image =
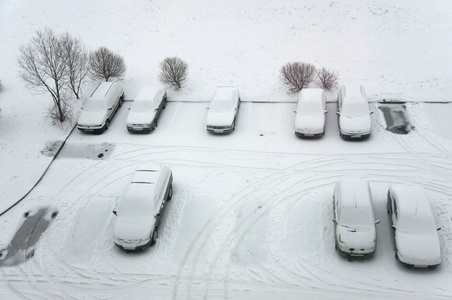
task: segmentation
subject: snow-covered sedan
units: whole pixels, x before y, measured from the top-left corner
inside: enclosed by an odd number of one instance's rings
[[[307,138],[320,137],[324,135],[325,129],[325,113],[327,112],[326,107],[326,99],[324,90],[319,88],[308,88],[302,90],[299,94],[295,122],[295,134],[300,137]]]
[[[158,237],[158,228],[162,214],[167,202],[172,198],[172,185],[173,179],[171,170],[167,166],[153,165],[146,165],[137,168],[129,184],[121,202],[118,210],[112,212],[117,216],[114,228],[114,243],[122,249],[129,251],[143,249],[150,245],[154,245]]]
[[[345,256],[352,257],[368,257],[373,255],[376,249],[377,238],[376,235],[376,225],[380,222],[375,220],[371,193],[368,181],[354,178],[344,178],[337,182],[334,189],[333,204],[335,231],[335,246],[339,253]]]
[[[337,113],[339,116],[339,128],[341,137],[345,139],[364,139],[370,136],[372,128],[369,106],[367,96],[364,87],[360,85],[361,86],[347,86],[349,87],[342,86],[339,90],[338,94]]]
[[[127,118],[126,125],[129,132],[149,132],[157,127],[158,119],[162,111],[166,107],[167,97],[165,89],[161,87],[148,86],[141,89],[131,107]]]
[[[233,131],[235,128],[237,115],[240,104],[240,99],[239,92],[237,87],[229,86],[222,86],[217,88],[213,97],[210,103],[209,110],[207,115],[206,126],[207,131],[215,133],[227,133]]]
[[[93,92],[82,109],[82,111],[79,117],[77,124],[78,129],[83,131],[97,133],[101,133],[108,129],[111,121],[117,110],[122,104],[124,100],[124,93],[123,89],[118,82],[101,82]]]
[[[398,184],[396,185],[391,185],[388,192],[388,197],[387,208],[390,215],[392,227],[394,231],[394,248],[396,256],[403,264],[416,267],[433,267],[441,264],[441,253],[439,236],[437,231],[440,229],[436,225],[431,204],[423,188],[419,186],[414,186]]]

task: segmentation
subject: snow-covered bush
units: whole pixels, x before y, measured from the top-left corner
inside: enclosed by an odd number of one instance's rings
[[[182,86],[187,77],[188,67],[187,63],[181,59],[177,57],[168,57],[163,60],[160,64],[161,70],[159,76],[159,80],[164,84],[168,85],[178,91]]]
[[[307,86],[314,80],[316,72],[316,67],[312,65],[307,63],[297,62],[289,62],[282,67],[280,71],[282,83],[286,85],[291,93],[295,93],[300,91]]]
[[[123,57],[113,52],[105,47],[101,47],[90,54],[89,60],[90,74],[92,79],[97,80],[102,80],[109,81],[116,78],[119,79],[123,77],[126,70],[126,66]]]
[[[332,87],[337,86],[337,85],[339,81],[338,72],[332,71],[324,67],[318,70],[317,71],[317,78],[318,82],[317,83],[318,85],[326,90],[330,90]]]

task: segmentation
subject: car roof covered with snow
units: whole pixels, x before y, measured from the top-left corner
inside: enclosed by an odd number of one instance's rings
[[[214,95],[212,99],[212,101],[231,101],[239,97],[239,92],[236,86],[220,86],[218,87],[217,87]]]
[[[415,185],[409,185],[398,184],[390,186],[391,193],[396,200],[398,218],[402,224],[406,224],[406,226],[423,227],[423,229],[427,225],[436,227],[430,202],[423,188]],[[422,225],[419,226],[420,222]]]

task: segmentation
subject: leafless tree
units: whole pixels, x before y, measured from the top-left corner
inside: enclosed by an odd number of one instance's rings
[[[182,86],[187,77],[188,67],[187,63],[181,59],[177,57],[166,57],[160,64],[161,70],[159,76],[159,80],[164,84],[168,85],[178,91]]]
[[[19,74],[20,78],[25,81],[27,87],[42,93],[47,92],[51,94],[56,110],[56,117],[60,122],[64,122],[66,118],[63,108],[63,101],[64,88],[67,83],[66,68],[66,62],[63,53],[61,42],[55,34],[53,30],[47,28],[44,31],[38,30],[29,45],[20,47],[20,54],[18,58],[18,65],[20,69]]]
[[[89,58],[90,74],[93,79],[97,80],[101,80],[110,81],[111,79],[118,78],[118,79],[123,77],[126,70],[126,66],[123,58],[119,55],[114,53],[106,47],[101,47],[90,54]]]
[[[282,83],[286,85],[291,93],[295,93],[300,91],[304,88],[308,86],[314,79],[316,71],[316,67],[312,65],[307,63],[295,62],[289,62],[282,67],[280,71]]]
[[[331,90],[332,87],[337,86],[337,85],[339,81],[338,72],[332,71],[329,70],[324,67],[322,67],[322,69],[317,70],[317,74],[318,84],[321,88],[322,87],[327,90]]]
[[[61,36],[62,53],[65,59],[67,68],[66,70],[67,80],[68,85],[78,100],[80,99],[80,95],[82,83],[86,78],[89,72],[89,67],[88,62],[89,60],[88,51],[79,38],[75,38],[67,33]]]

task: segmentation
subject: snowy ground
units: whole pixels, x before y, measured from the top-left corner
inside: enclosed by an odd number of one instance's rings
[[[452,297],[451,279],[452,275],[452,145],[451,104],[407,103],[406,112],[415,129],[405,136],[388,132],[379,103],[372,103],[374,127],[371,139],[360,142],[346,142],[339,138],[334,104],[328,104],[326,136],[318,140],[300,140],[294,135],[293,128],[296,95],[287,95],[278,78],[278,70],[287,61],[303,61],[338,70],[343,84],[363,82],[372,100],[449,101],[452,78],[451,33],[452,2],[448,1],[297,1],[212,1],[135,0],[114,4],[109,1],[72,1],[64,4],[54,1],[0,0],[0,79],[5,87],[0,93],[0,213],[8,208],[28,191],[51,161],[52,144],[63,141],[70,129],[59,130],[42,119],[50,97],[30,94],[17,77],[16,59],[19,46],[28,42],[36,30],[46,26],[78,35],[92,48],[106,46],[124,56],[128,67],[126,82],[127,98],[132,100],[142,85],[157,84],[158,63],[167,56],[178,55],[189,63],[189,80],[181,93],[169,92],[170,102],[162,115],[157,130],[149,135],[129,135],[125,127],[128,103],[123,106],[106,134],[95,136],[75,131],[41,182],[26,199],[0,217],[0,298],[52,299],[57,298],[277,298],[363,298],[426,299]],[[127,254],[114,247],[112,240],[113,210],[119,202],[135,166],[148,160],[170,165],[174,174],[174,196],[163,217],[157,246],[140,253]],[[442,244],[443,264],[435,270],[421,271],[403,268],[394,258],[392,238],[384,205],[387,189],[394,182],[416,183],[425,187],[434,204]],[[371,185],[378,220],[378,247],[374,259],[349,262],[334,251],[331,197],[334,183],[345,174],[367,178]],[[206,102],[211,96],[216,85],[234,84],[240,87],[242,100],[236,132],[225,136],[210,135],[205,130]],[[253,103],[249,101],[275,101],[281,103]],[[335,99],[334,92],[329,95],[329,102]]]
[[[3,249],[12,239],[26,211],[33,215],[46,207],[45,219],[51,222],[38,241],[23,246],[22,250],[2,260],[0,293],[1,297],[50,298],[102,298],[134,296],[144,298],[150,296],[161,298],[242,298],[271,297],[299,298],[305,296],[313,298],[409,298],[416,299],[451,297],[452,293],[449,283],[452,278],[452,184],[451,137],[441,136],[452,127],[438,127],[430,120],[447,119],[445,111],[452,112],[451,104],[407,104],[411,124],[417,128],[407,135],[396,135],[387,131],[382,112],[372,105],[374,128],[371,139],[360,142],[347,142],[339,138],[334,104],[328,104],[326,136],[318,140],[300,140],[293,133],[294,103],[242,104],[236,131],[227,136],[215,136],[204,131],[205,103],[170,102],[162,115],[156,132],[144,135],[131,135],[126,131],[125,120],[131,102],[127,102],[121,109],[107,132],[99,137],[75,131],[41,183],[26,199],[0,219]],[[128,254],[115,247],[112,240],[113,213],[137,164],[149,161],[168,164],[174,172],[174,195],[163,217],[157,246],[136,254]],[[388,185],[397,181],[423,185],[433,200],[442,243],[443,264],[435,270],[413,270],[403,267],[395,260],[391,232],[385,208]],[[335,182],[346,174],[368,179],[371,185],[377,217],[382,222],[377,226],[378,244],[376,256],[368,260],[349,261],[338,255],[334,248],[332,213],[332,191]],[[280,115],[289,116],[271,126],[268,121]],[[55,211],[59,212],[52,222],[51,213]],[[442,115],[436,112],[437,106],[441,106]]]

